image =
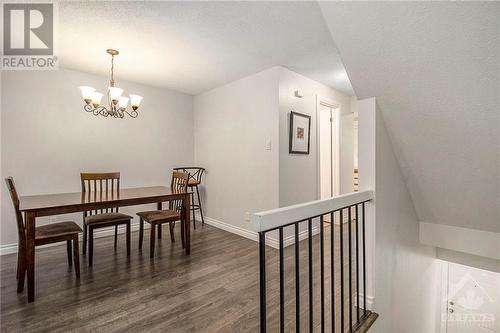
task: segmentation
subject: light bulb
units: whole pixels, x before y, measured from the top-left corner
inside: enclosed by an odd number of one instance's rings
[[[142,96],[132,94],[130,95],[130,99],[131,105],[133,110],[137,110],[138,109],[143,98]]]
[[[127,97],[120,97],[118,101],[118,104],[119,108],[124,109],[126,109],[128,104],[129,98]]]
[[[82,97],[87,104],[89,104],[92,100],[92,95],[95,91],[95,88],[88,86],[80,86],[79,89],[80,87]]]
[[[92,103],[94,107],[98,107],[100,105],[103,94],[98,92],[93,92],[92,97],[91,96]]]
[[[113,104],[117,104],[117,103],[123,92],[123,89],[116,87],[109,87],[109,92],[111,100],[112,100]]]

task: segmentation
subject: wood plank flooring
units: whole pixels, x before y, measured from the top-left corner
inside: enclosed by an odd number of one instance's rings
[[[91,269],[82,255],[81,278],[78,282],[67,264],[65,245],[36,250],[36,302],[28,305],[26,293],[16,294],[16,255],[0,256],[1,312],[1,332],[143,332],[259,332],[258,246],[255,242],[207,225],[192,231],[192,255],[186,257],[182,252],[178,228],[176,228],[177,241],[171,244],[166,227],[162,239],[157,242],[156,257],[150,261],[147,236],[142,252],[138,250],[138,233],[132,233],[132,255],[127,259],[124,235],[120,235],[117,251],[113,250],[113,236],[95,239],[94,265]],[[268,308],[269,332],[275,332],[278,328],[279,313],[278,262],[278,251],[267,247],[268,269]],[[294,331],[295,304],[294,299],[294,259],[292,246],[285,251],[287,279],[286,314],[287,324],[286,331]],[[306,268],[307,243],[303,241],[301,245],[301,295],[303,329],[307,332],[307,272]],[[315,300],[319,300],[319,266],[316,261],[315,267]],[[319,302],[315,302],[314,331],[319,329]],[[340,300],[339,288],[335,287],[336,307]],[[326,297],[326,313],[330,313],[330,298]],[[317,256],[319,238],[315,237],[314,244]],[[332,326],[328,318],[327,332]]]

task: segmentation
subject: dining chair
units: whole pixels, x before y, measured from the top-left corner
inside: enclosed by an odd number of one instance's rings
[[[114,247],[116,250],[117,244],[118,226],[126,224],[126,238],[127,256],[130,256],[130,229],[131,221],[133,217],[119,212],[119,207],[87,211],[83,213],[83,253],[86,254],[87,242],[88,237],[88,258],[89,266],[93,265],[93,252],[94,230],[107,227],[114,226]],[[82,195],[86,195],[88,200],[111,200],[119,195],[120,185],[120,172],[113,172],[109,173],[81,173],[81,177]]]
[[[79,247],[78,238],[79,234],[82,230],[74,221],[66,221],[39,226],[35,228],[35,247],[37,246],[66,241],[67,245],[67,255],[69,267],[73,265],[73,258],[76,278],[80,279]],[[18,293],[22,292],[24,288],[24,284],[27,266],[26,259],[26,232],[22,214],[19,209],[19,199],[12,176],[5,179],[15,211],[19,239],[18,246],[18,253],[17,272],[16,277],[18,281],[17,288]]]
[[[204,219],[202,207],[201,200],[199,193],[199,186],[202,181],[202,177],[205,171],[205,169],[201,167],[177,167],[172,169],[175,171],[189,173],[188,188],[190,191],[192,197],[191,204],[191,210],[193,218],[193,226],[195,230],[196,228],[195,211],[199,209],[203,226],[204,222]],[[196,191],[197,203],[195,203],[195,193]]]
[[[151,225],[150,232],[150,258],[154,258],[155,242],[155,237],[156,229],[158,229],[158,238],[161,238],[161,228],[162,224],[169,223],[171,241],[175,242],[174,231],[175,222],[181,221],[184,216],[183,214],[189,214],[189,212],[183,212],[183,204],[182,199],[177,199],[169,202],[169,209],[162,210],[160,205],[159,210],[140,212],[136,214],[140,217],[139,234],[139,249],[142,249],[144,229],[144,221],[149,223]],[[188,173],[174,171],[172,175],[171,186],[172,191],[184,193],[187,191],[189,177]],[[185,246],[184,228],[181,227],[181,238],[183,249]]]

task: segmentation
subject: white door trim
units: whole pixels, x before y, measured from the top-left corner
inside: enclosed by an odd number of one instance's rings
[[[334,111],[335,138],[334,157],[335,155],[334,189],[333,197],[340,194],[339,188],[340,186],[340,159],[341,141],[340,110],[340,104],[316,94],[316,154],[317,166],[316,170],[317,174],[317,200],[321,199],[321,195],[320,150],[320,117],[319,110],[322,105],[330,108]]]

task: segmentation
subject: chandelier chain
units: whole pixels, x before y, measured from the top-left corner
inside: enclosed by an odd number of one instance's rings
[[[110,84],[113,88],[114,86],[114,55],[112,55],[111,58],[111,79]]]

